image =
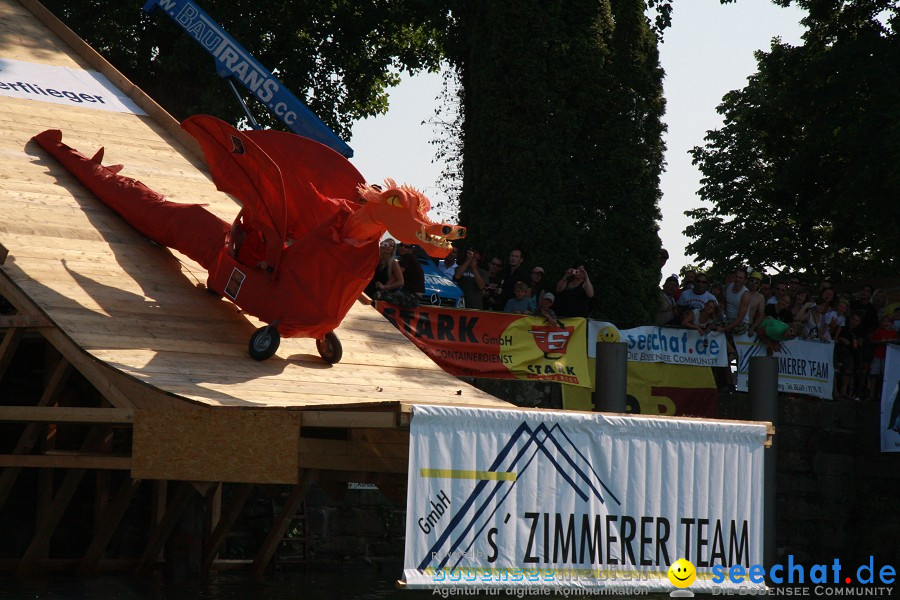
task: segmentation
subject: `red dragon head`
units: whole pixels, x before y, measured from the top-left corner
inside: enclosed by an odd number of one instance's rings
[[[420,245],[429,255],[441,258],[448,256],[451,249],[451,241],[465,238],[466,228],[456,225],[434,222],[426,215],[431,207],[429,199],[419,191],[407,185],[397,185],[392,179],[385,179],[385,189],[362,183],[358,188],[361,199],[366,203],[354,212],[344,229],[344,236],[355,239],[370,239],[375,229],[379,229],[382,234],[385,229],[402,243]]]

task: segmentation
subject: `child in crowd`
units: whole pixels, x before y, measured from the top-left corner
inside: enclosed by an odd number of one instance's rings
[[[537,308],[534,312],[534,316],[544,317],[554,328],[558,324],[556,315],[552,309],[555,298],[553,294],[546,291],[541,297],[540,302]]]
[[[504,307],[503,312],[522,314],[530,314],[534,312],[536,308],[533,302],[533,299],[528,296],[529,285],[523,281],[520,281],[515,284],[514,291],[515,297],[509,299]]]

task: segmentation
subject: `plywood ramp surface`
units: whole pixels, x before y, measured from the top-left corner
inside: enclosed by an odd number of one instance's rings
[[[395,406],[403,400],[510,406],[446,374],[390,326],[372,307],[356,304],[337,332],[344,345],[343,361],[330,367],[319,358],[312,339],[284,340],[276,356],[259,364],[247,356],[248,336],[261,324],[241,314],[236,306],[205,292],[206,272],[186,257],[151,243],[108,209],[29,138],[48,128],[62,129],[64,142],[89,156],[105,145],[105,164],[125,164],[123,172],[176,201],[205,203],[212,212],[230,222],[240,208],[227,196],[216,191],[200,159],[179,142],[181,133],[162,117],[94,110],[77,104],[64,105],[0,95],[0,243],[10,251],[0,275],[1,288],[28,301],[31,310],[42,313],[85,360],[121,388],[121,381],[141,391],[145,406],[156,397],[182,399],[206,406],[301,408]],[[31,13],[32,1],[0,0],[0,62],[11,60],[97,71],[96,61],[77,53]],[[128,93],[127,81],[114,72],[107,76]]]

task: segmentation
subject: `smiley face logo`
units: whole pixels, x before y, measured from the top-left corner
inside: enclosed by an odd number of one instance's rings
[[[613,326],[606,326],[598,331],[598,341],[606,343],[611,343],[618,342],[620,338],[619,330]]]
[[[696,570],[693,564],[689,561],[682,558],[671,564],[668,570],[668,578],[673,585],[678,588],[685,588],[691,585],[696,580]]]

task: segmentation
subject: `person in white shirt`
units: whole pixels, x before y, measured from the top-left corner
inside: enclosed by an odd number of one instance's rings
[[[733,334],[742,334],[748,331],[750,323],[749,307],[751,297],[749,289],[745,287],[746,273],[742,270],[737,270],[734,275],[732,283],[726,286],[725,291],[726,311],[726,324],[720,331]]]
[[[439,262],[438,267],[440,271],[450,279],[453,279],[457,266],[457,249],[453,248],[449,254],[443,260]]]
[[[683,307],[683,311],[689,310],[700,309],[708,302],[715,299],[714,295],[708,291],[709,281],[707,274],[702,272],[695,275],[691,289],[683,289],[678,299],[678,306]]]

